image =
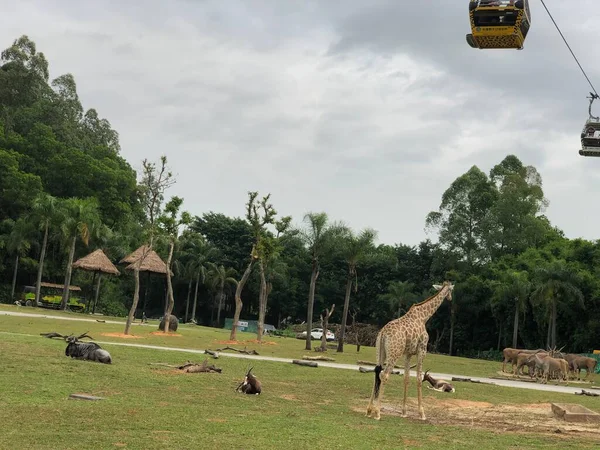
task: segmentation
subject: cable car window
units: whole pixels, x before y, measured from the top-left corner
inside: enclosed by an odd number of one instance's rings
[[[526,18],[523,18],[520,25],[520,29],[523,36],[523,38],[525,38],[527,34],[530,27],[530,25]]]
[[[484,26],[515,26],[517,20],[518,14],[513,11],[502,12],[496,11],[475,11],[473,15],[475,26],[479,27]]]

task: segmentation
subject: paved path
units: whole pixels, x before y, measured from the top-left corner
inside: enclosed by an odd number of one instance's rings
[[[16,311],[8,311],[0,310],[0,315],[37,318],[41,318],[63,320],[78,321],[98,323],[102,323],[118,324],[125,325],[125,321],[119,321],[102,319],[100,315],[98,319],[86,318],[70,317],[50,315],[33,313],[27,313]],[[134,325],[140,325],[138,320]],[[98,320],[104,321],[102,322],[98,322]],[[150,325],[145,323],[143,325]],[[151,325],[155,326],[154,324]]]
[[[570,393],[581,392],[581,389],[589,389],[589,385],[568,386],[560,385],[535,383],[512,380],[501,380],[474,376],[429,372],[436,378],[441,378],[449,380],[453,377],[469,378],[483,382],[492,383],[498,386],[544,391],[566,393]],[[205,354],[203,350],[184,348],[160,346],[141,344],[100,341],[94,341],[100,344],[108,346],[112,345],[130,347],[198,354]],[[219,356],[263,361],[267,361],[285,363],[292,363],[292,359],[285,358],[255,355],[233,354],[220,352]],[[36,317],[58,319],[87,321],[97,323],[95,319],[73,318],[6,311],[0,311],[0,315],[9,315],[25,317]],[[319,361],[318,366],[337,369],[358,371],[359,366],[354,364],[347,364]],[[22,333],[0,332],[3,334],[22,335],[27,336],[36,336]],[[124,322],[112,321],[107,320],[106,323],[114,323],[121,324]],[[411,376],[416,377],[416,371],[410,371]],[[402,374],[403,370],[399,369]]]

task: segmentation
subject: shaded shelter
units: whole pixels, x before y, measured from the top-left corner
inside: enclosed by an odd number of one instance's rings
[[[92,283],[95,287],[94,298],[93,302],[92,313],[95,313],[95,309],[98,301],[101,278],[103,273],[114,275],[120,275],[120,272],[105,254],[102,249],[98,249],[75,262],[72,267],[75,269],[79,269],[93,272],[94,274]],[[88,305],[88,312],[89,310],[89,303]]]
[[[121,260],[119,264],[129,264],[124,270],[134,271],[136,264],[140,264],[139,269],[140,273],[145,272],[147,275],[146,287],[144,293],[143,311],[144,313],[147,305],[147,298],[150,276],[152,273],[166,275],[167,273],[167,265],[154,250],[150,249],[149,245],[143,245]],[[173,275],[172,270],[170,275]]]

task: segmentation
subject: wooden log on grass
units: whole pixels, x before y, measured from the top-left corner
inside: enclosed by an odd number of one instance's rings
[[[216,349],[216,351],[220,352],[229,350],[244,354],[253,355],[259,355],[259,353],[254,350],[246,350],[246,348],[245,348],[242,350],[227,346],[227,347],[220,349]]]
[[[293,360],[292,363],[295,364],[303,366],[314,367],[318,367],[318,363],[311,361],[297,360]]]
[[[479,380],[474,380],[470,378],[454,377],[452,377],[452,381],[467,382],[482,384],[495,385],[495,383],[488,382],[484,382]]]
[[[364,373],[372,373],[376,370],[373,368],[369,368],[359,367],[359,372]],[[402,374],[402,372],[398,370],[394,370],[393,369],[392,374],[396,374],[398,375]]]
[[[206,349],[205,351],[204,349],[204,353],[210,355],[215,359],[217,359],[219,358],[218,353],[217,353],[214,351]]]
[[[359,365],[363,365],[374,366],[378,365],[374,362],[368,361],[358,360],[356,364]],[[402,369],[404,368],[397,365],[395,365],[394,368]],[[410,369],[412,369],[416,367],[416,364],[415,364],[411,366]]]
[[[575,395],[582,395],[595,397],[599,397],[600,395],[600,394],[592,392],[587,391],[582,389],[581,392],[575,392]]]
[[[318,361],[335,361],[335,359],[330,357],[322,356],[303,356],[303,360]]]

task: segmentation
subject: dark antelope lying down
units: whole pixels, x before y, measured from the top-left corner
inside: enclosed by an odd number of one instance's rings
[[[84,337],[91,338],[87,333],[85,333],[79,336],[70,335],[66,336],[55,332],[49,333],[41,333],[41,335],[50,338],[61,338],[68,342],[68,344],[65,350],[65,355],[76,359],[89,360],[107,364],[112,364],[112,359],[108,351],[101,348],[98,344],[91,342],[79,342],[79,339],[83,339]]]
[[[236,389],[236,392],[240,392],[247,394],[252,394],[259,395],[262,390],[262,386],[260,382],[251,372],[252,368],[250,368],[247,373],[244,379]]]
[[[428,374],[429,370],[426,370],[423,377],[423,381],[428,381],[432,386],[427,388],[442,392],[448,392],[455,393],[455,388],[451,384],[442,380],[435,380],[432,376]]]
[[[111,355],[97,344],[92,342],[87,343],[85,342],[77,342],[75,338],[70,338],[69,342],[65,351],[65,355],[73,358],[85,360],[89,360],[107,364],[111,364],[112,362]]]

